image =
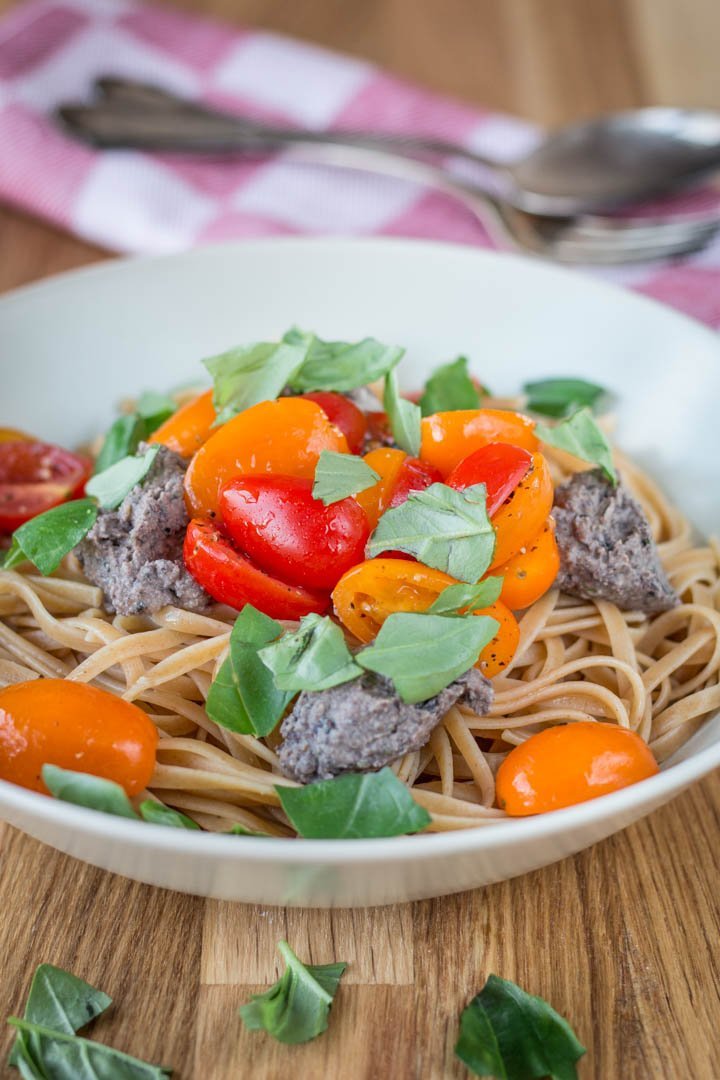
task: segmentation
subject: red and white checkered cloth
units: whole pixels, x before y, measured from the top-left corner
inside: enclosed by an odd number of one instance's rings
[[[359,61],[265,32],[241,31],[165,8],[137,4],[130,0],[32,0],[12,10],[0,24],[0,198],[110,249],[126,252],[170,253],[208,242],[267,235],[316,234],[415,236],[491,247],[492,241],[473,215],[453,199],[398,180],[274,160],[261,163],[213,162],[127,152],[96,152],[61,135],[48,116],[60,101],[86,97],[94,79],[101,74],[122,75],[162,85],[182,95],[242,113],[318,129],[335,125],[440,136],[509,160],[530,148],[538,134],[530,125],[512,118],[491,114],[423,90]],[[720,238],[698,256],[669,264],[602,270],[601,274],[670,304],[711,325],[720,327]]]

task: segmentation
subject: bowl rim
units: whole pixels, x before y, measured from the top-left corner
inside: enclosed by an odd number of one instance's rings
[[[420,857],[437,857],[510,847],[567,833],[619,816],[634,815],[646,805],[651,809],[720,766],[720,739],[715,744],[699,750],[649,778],[615,792],[545,814],[496,821],[470,828],[444,832],[361,839],[314,839],[231,835],[180,829],[127,819],[69,803],[0,780],[0,812],[14,809],[35,821],[41,820],[148,851],[162,846],[168,853],[223,859],[236,855],[242,862],[339,865],[394,861],[411,862]],[[717,348],[720,363],[720,344],[714,332],[689,316],[649,297],[607,280],[581,275],[575,270],[513,252],[502,252],[421,238],[332,236],[328,237],[269,237],[213,244],[175,254],[121,256],[70,269],[0,294],[0,319],[5,308],[84,279],[120,275],[157,264],[178,263],[235,252],[247,257],[255,250],[340,248],[344,246],[443,253],[474,261],[511,263],[547,278],[552,277],[607,294],[609,300],[647,308],[675,322],[680,320],[688,331]]]

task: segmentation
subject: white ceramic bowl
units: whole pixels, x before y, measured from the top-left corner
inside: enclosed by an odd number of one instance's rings
[[[470,356],[477,374],[497,392],[512,392],[528,377],[568,374],[595,378],[618,394],[621,444],[649,468],[700,528],[709,533],[720,528],[718,489],[720,343],[708,330],[654,303],[574,274],[516,257],[433,244],[404,241],[273,240],[206,249],[171,258],[114,262],[23,289],[0,300],[0,339],[3,388],[0,420],[70,445],[107,427],[119,398],[149,388],[161,389],[198,374],[198,360],[239,342],[272,337],[294,323],[329,337],[351,339],[369,334],[409,348],[402,372],[406,386],[419,386],[433,366],[462,352]],[[136,823],[64,804],[0,781],[0,813],[8,821],[41,840],[90,863],[156,885],[209,896],[275,905],[358,906],[404,901],[462,890],[521,874],[574,853],[650,812],[720,764],[720,717],[713,718],[657,776],[622,791],[552,814],[448,834],[347,842],[223,837]]]

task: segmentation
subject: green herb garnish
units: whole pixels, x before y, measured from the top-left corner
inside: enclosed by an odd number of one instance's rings
[[[465,584],[459,584],[447,586],[427,610],[427,614],[446,615],[459,614],[460,611],[466,609],[470,612],[490,606],[498,599],[502,590],[504,578],[500,576],[494,576],[483,579],[475,585]]]
[[[320,454],[316,468],[312,493],[314,498],[322,501],[326,506],[368,489],[380,480],[379,474],[364,462],[362,458],[352,454],[345,454],[324,450]]]
[[[460,492],[442,483],[434,483],[424,491],[412,492],[404,503],[388,510],[382,515],[367,547],[368,558],[390,549],[398,549],[412,554],[426,565],[444,571],[459,580],[474,584],[479,580],[491,564],[495,546],[495,534],[486,509],[486,490],[483,484],[473,485]]]
[[[111,426],[107,433],[95,464],[94,473],[99,474],[126,457],[135,455],[140,443],[148,439],[151,434],[177,410],[177,404],[168,396],[154,391],[146,391],[140,396],[133,414],[120,416]]]
[[[154,391],[144,391],[138,400],[135,411],[143,420],[145,424],[145,439],[149,436],[176,412],[178,407],[176,402],[167,395]]]
[[[103,1044],[73,1035],[69,1035],[11,1016],[7,1022],[18,1031],[18,1065],[24,1080],[98,1080],[105,1077],[114,1080],[163,1080],[171,1075],[171,1070],[148,1064]]]
[[[262,649],[259,653],[260,659],[273,674],[276,687],[282,690],[293,692],[305,690],[316,691],[328,689],[358,677],[362,672],[353,659],[341,628],[328,617],[324,617],[313,613],[301,618],[298,630],[285,634],[276,642]]]
[[[551,1080],[577,1080],[576,1062],[586,1052],[566,1020],[541,998],[528,994],[513,982],[491,975],[483,988],[462,1013],[460,1024],[460,1036],[455,1048],[456,1054],[476,1076],[498,1078],[502,1080],[540,1080],[547,1077]]]
[[[95,474],[86,486],[87,495],[95,498],[102,509],[115,510],[135,486],[145,479],[153,464],[160,450],[160,446],[151,446],[140,456],[130,456],[123,458],[102,472]]]
[[[6,555],[2,567],[7,570],[26,561],[31,561],[44,577],[53,574],[64,558],[88,533],[97,519],[98,508],[93,499],[81,499],[62,504],[36,516],[21,526],[13,533],[11,546]]]
[[[306,344],[308,351],[307,357],[300,371],[289,381],[293,389],[299,392],[322,390],[345,392],[364,386],[384,376],[397,365],[405,352],[403,348],[385,345],[373,338],[367,338],[355,343],[325,341],[312,334],[293,328],[282,337],[284,342],[292,344]]]
[[[248,408],[263,401],[276,399],[299,371],[308,356],[309,341],[304,340],[291,343],[284,341],[279,343],[265,342],[236,347],[221,354],[202,361],[214,379],[213,403],[217,414],[214,426],[218,426]]]
[[[419,406],[401,396],[398,388],[397,373],[393,370],[386,375],[383,403],[393,437],[398,446],[412,456],[416,456],[420,453],[421,441],[421,410]]]
[[[461,355],[454,361],[437,368],[427,382],[420,403],[423,417],[439,412],[480,408],[481,397],[477,387],[468,374],[468,359]]]
[[[552,428],[538,423],[535,434],[540,441],[567,452],[579,459],[598,466],[613,485],[617,485],[617,475],[613,464],[611,448],[604,434],[595,421],[589,408],[583,408]]]
[[[329,1012],[342,975],[347,965],[343,962],[324,965],[304,965],[285,941],[279,941],[278,950],[286,965],[285,970],[279,980],[265,993],[253,995],[250,1002],[239,1009],[240,1015],[246,1027],[252,1030],[264,1030],[282,1043],[293,1044],[308,1042],[327,1029]]]
[[[552,378],[545,380],[525,383],[523,389],[528,397],[526,408],[530,411],[555,418],[563,418],[578,409],[585,407],[594,408],[609,396],[607,391],[599,385],[578,378]]]
[[[315,839],[353,839],[387,837],[419,832],[429,824],[431,819],[427,811],[416,803],[407,787],[395,775],[388,766],[375,773],[349,773],[330,780],[323,780],[297,788],[276,786],[283,809],[300,836]]]
[[[59,799],[80,806],[123,817],[137,820],[138,816],[122,786],[107,779],[86,773],[67,770],[50,764],[44,764],[41,771],[43,781],[52,794]]]
[[[148,823],[190,830],[199,830],[200,826],[186,815],[157,801],[148,799],[143,801],[139,808],[142,819]]]
[[[228,654],[210,688],[206,705],[208,716],[220,726],[239,733],[264,737],[276,727],[293,695],[278,688],[271,672],[259,656],[259,650],[282,635],[282,625],[247,604],[238,615],[231,633]]]

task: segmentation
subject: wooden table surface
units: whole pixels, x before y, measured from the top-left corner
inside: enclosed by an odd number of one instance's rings
[[[94,1029],[93,1036],[152,1061],[172,1066],[183,1080],[366,1078],[402,1080],[467,1076],[453,1055],[459,1011],[493,971],[544,997],[570,1019],[589,1052],[579,1067],[582,1078],[715,1080],[720,1076],[718,942],[720,935],[720,876],[717,866],[720,784],[716,775],[641,823],[572,859],[514,881],[457,896],[390,908],[335,912],[264,909],[191,898],[140,885],[85,866],[0,825],[0,1017],[21,1011],[34,966],[47,960],[73,970],[115,997],[117,1005]],[[720,6],[713,0],[372,0],[183,0],[186,7],[297,35],[367,57],[429,85],[551,125],[602,110],[654,103],[720,106]],[[274,946],[284,936],[305,960],[350,960],[326,1035],[305,1047],[284,1048],[264,1035],[244,1033],[236,1007],[276,978]],[[0,207],[0,290],[105,257],[100,251]]]

